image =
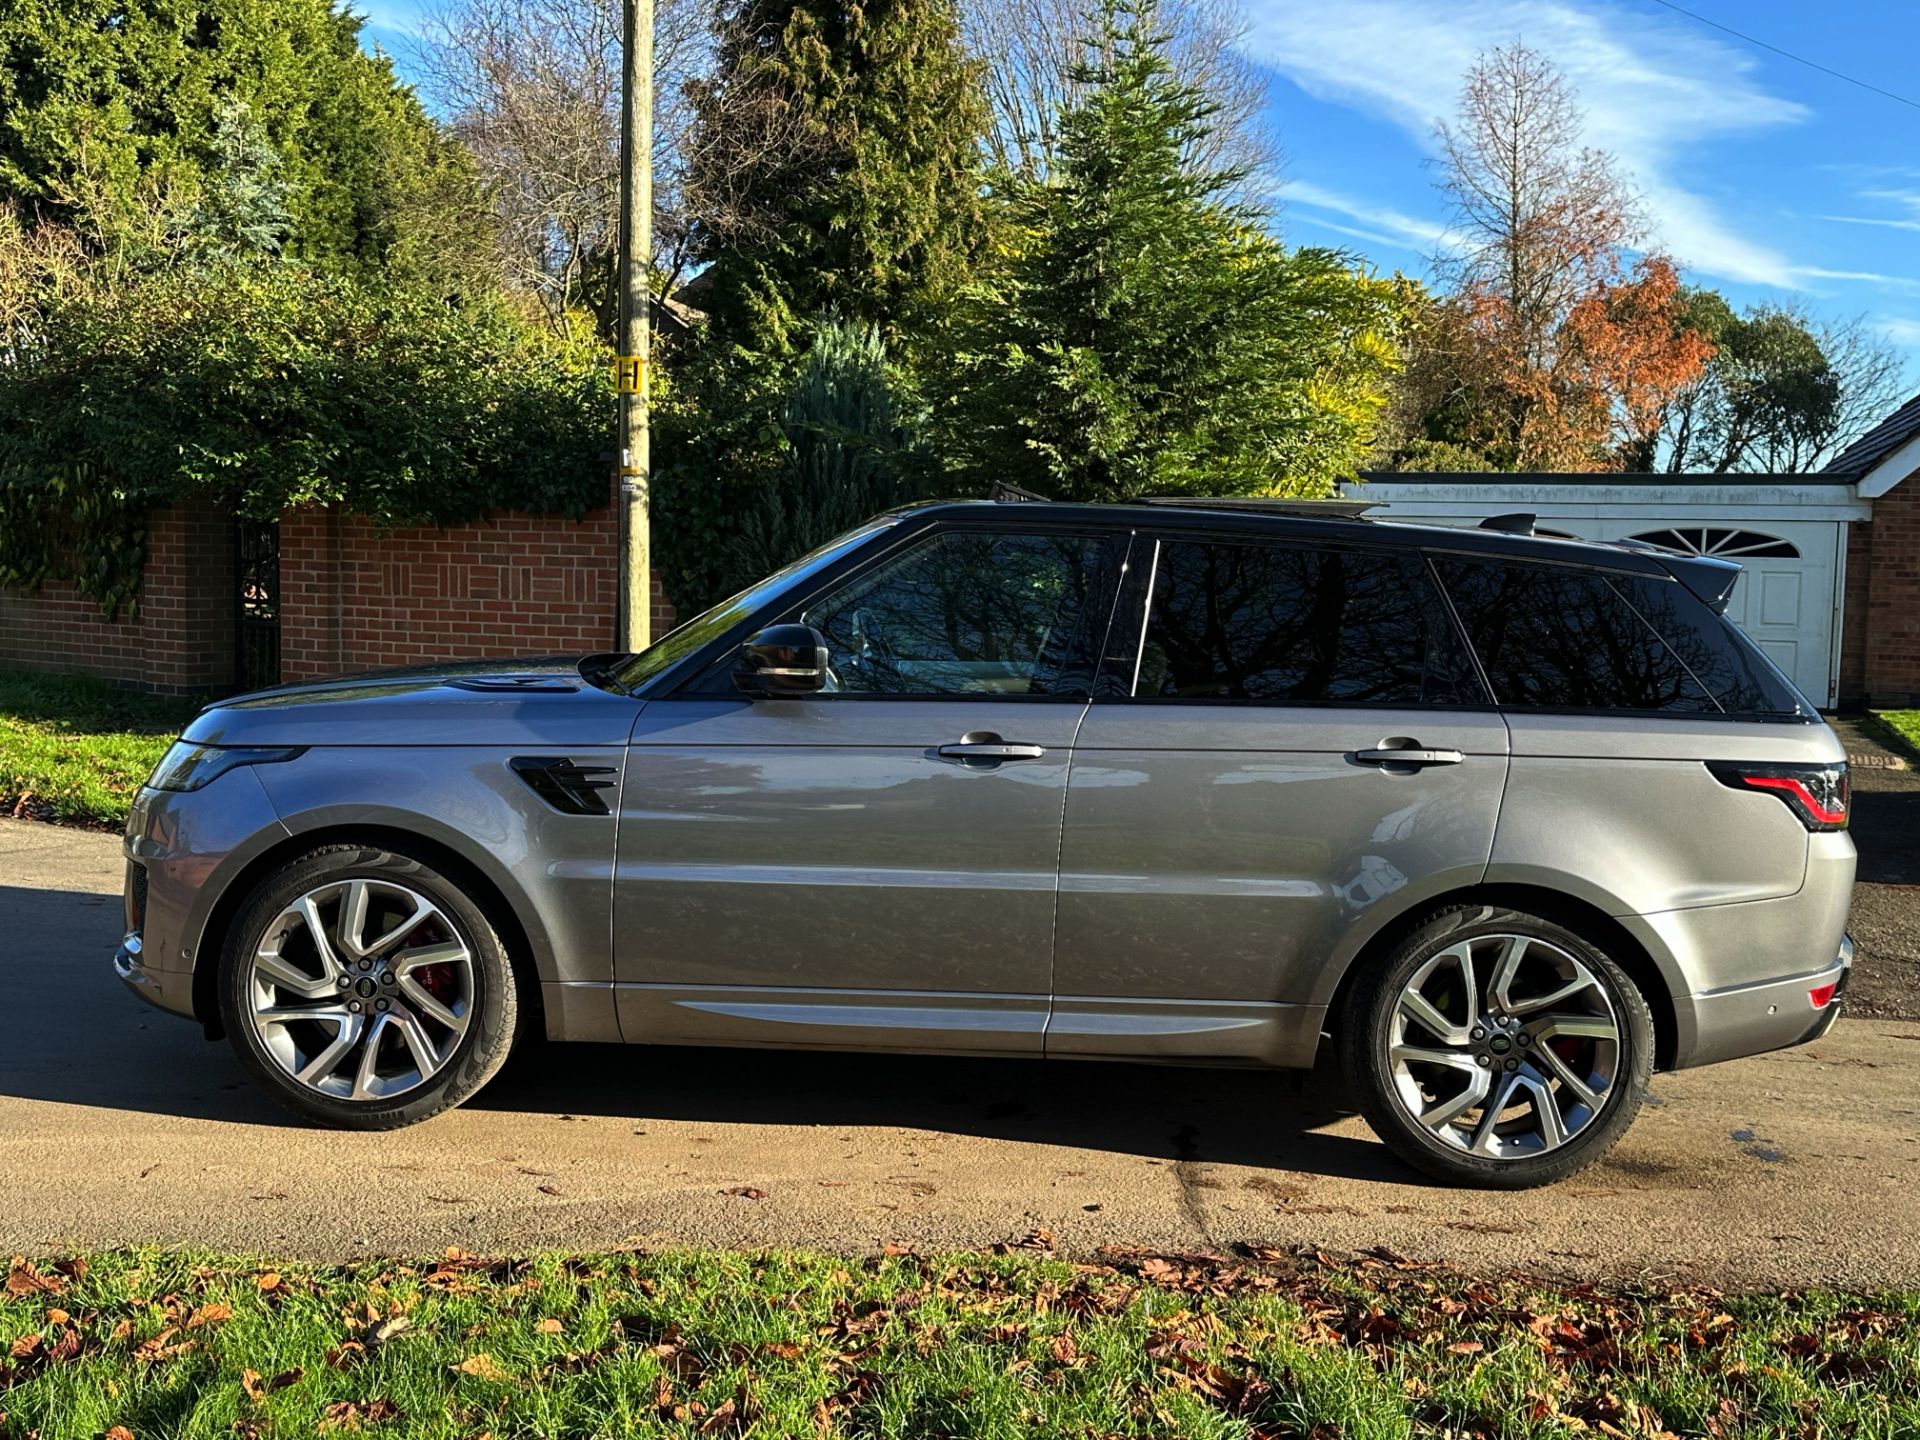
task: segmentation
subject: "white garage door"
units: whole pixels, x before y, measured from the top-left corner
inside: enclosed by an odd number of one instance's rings
[[[1633,538],[1737,561],[1745,570],[1737,583],[1727,612],[1816,705],[1832,705],[1833,624],[1839,539],[1845,527],[1830,522],[1676,523],[1670,517],[1583,522],[1577,528],[1593,539]]]

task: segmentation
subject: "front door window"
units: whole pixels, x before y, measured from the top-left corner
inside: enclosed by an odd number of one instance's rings
[[[1087,692],[1088,627],[1106,625],[1104,564],[1114,542],[1094,536],[951,532],[938,535],[809,605],[798,618],[825,636],[832,661],[829,689],[838,693],[895,696],[1084,696]]]

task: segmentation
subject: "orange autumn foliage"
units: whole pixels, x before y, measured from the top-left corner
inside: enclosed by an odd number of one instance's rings
[[[1471,440],[1515,470],[1583,471],[1649,467],[1665,407],[1681,389],[1698,379],[1715,350],[1709,339],[1685,325],[1679,276],[1669,260],[1656,256],[1641,259],[1626,276],[1596,281],[1547,335],[1515,318],[1504,298],[1485,285],[1470,285],[1452,299],[1452,360],[1471,421]]]

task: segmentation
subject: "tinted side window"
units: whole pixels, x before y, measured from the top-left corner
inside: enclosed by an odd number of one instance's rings
[[[1023,695],[1087,694],[1087,625],[1107,621],[1108,564],[1116,541],[1103,537],[946,531],[810,604],[798,618],[821,632],[827,640],[834,679],[829,688],[844,693],[927,696],[976,694]]]
[[[1239,700],[1286,704],[1409,705],[1483,702],[1482,692],[1421,559],[1415,556],[1332,550],[1285,544],[1165,541],[1159,547],[1135,695],[1148,698]]]
[[[1715,613],[1681,584],[1644,576],[1616,575],[1610,581],[1675,651],[1691,673],[1727,712],[1738,715],[1792,715],[1802,712],[1802,703],[1794,690],[1729,619]]]
[[[1500,704],[1517,707],[1692,712],[1717,712],[1716,702],[1604,574],[1543,564],[1509,563],[1438,557],[1435,562]]]

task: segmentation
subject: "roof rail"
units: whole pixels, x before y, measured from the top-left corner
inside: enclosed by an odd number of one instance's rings
[[[1050,503],[1052,498],[1004,481],[996,481],[990,488],[987,498],[994,503]]]
[[[1366,517],[1367,512],[1385,506],[1386,502],[1338,499],[1311,500],[1262,497],[1223,497],[1145,496],[1138,503],[1159,506],[1239,511],[1298,517],[1339,518],[1358,519]]]
[[[1476,528],[1483,530],[1526,535],[1535,534],[1537,516],[1531,512],[1514,512],[1490,516],[1482,520]]]

